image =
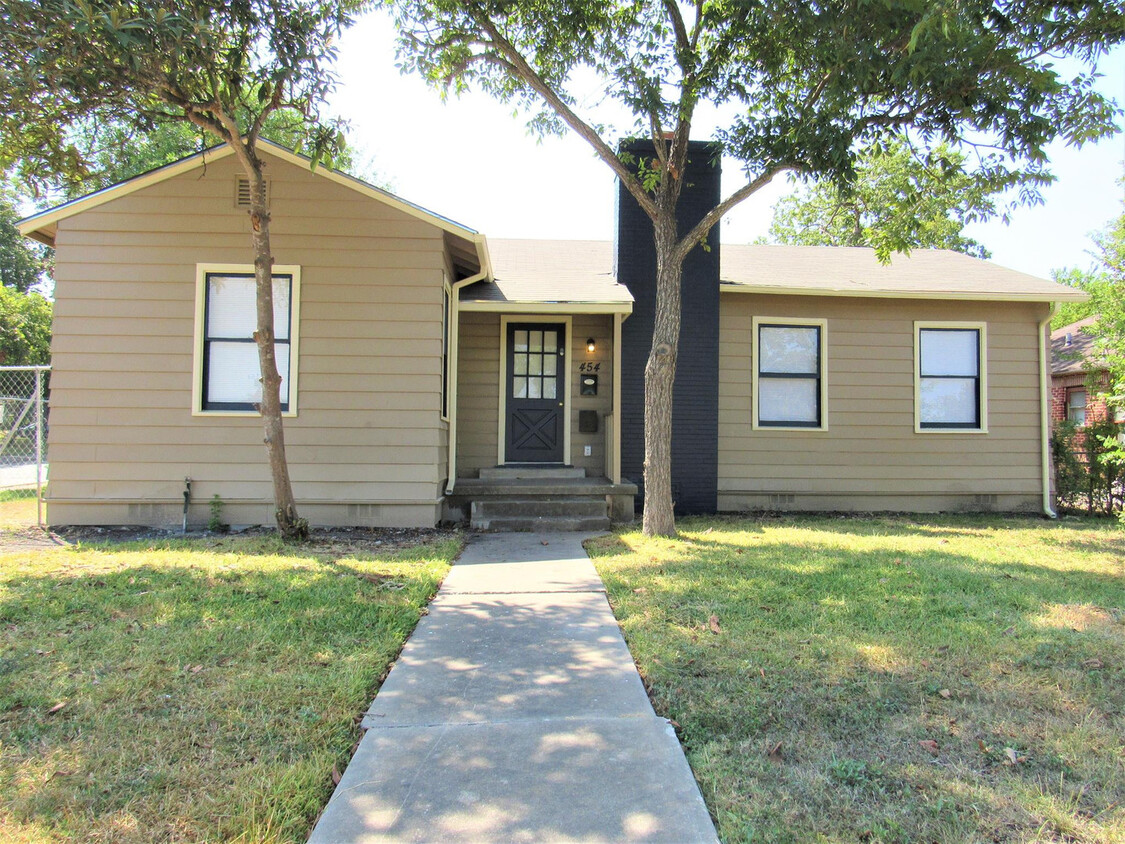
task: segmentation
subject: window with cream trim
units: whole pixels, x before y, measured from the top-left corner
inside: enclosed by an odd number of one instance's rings
[[[920,431],[937,430],[982,432],[986,430],[985,382],[985,325],[969,323],[920,323],[915,323],[916,430]]]
[[[255,280],[252,267],[240,265],[197,265],[197,307],[196,350],[193,412],[208,414],[256,415],[261,398],[261,383],[257,344],[254,338],[257,321]],[[280,390],[282,413],[295,416],[297,341],[300,282],[300,268],[295,266],[276,266],[273,279],[275,350],[277,366],[282,379]]]
[[[825,375],[826,320],[755,317],[753,321],[754,347],[753,384],[753,428],[789,428],[826,430],[824,406],[826,392]]]

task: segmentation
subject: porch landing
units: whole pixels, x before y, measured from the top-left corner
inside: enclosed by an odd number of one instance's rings
[[[546,467],[540,468],[499,467],[481,470],[482,477],[457,479],[453,493],[446,496],[450,509],[461,513],[475,530],[511,531],[591,531],[608,529],[611,523],[632,521],[637,486],[630,483],[617,484],[604,477],[586,477],[584,470],[570,467]]]

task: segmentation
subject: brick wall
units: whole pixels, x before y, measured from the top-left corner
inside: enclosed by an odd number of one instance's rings
[[[1097,397],[1097,390],[1091,390],[1087,385],[1088,377],[1086,373],[1069,374],[1052,376],[1050,391],[1050,419],[1052,428],[1058,423],[1067,419],[1067,394],[1069,389],[1079,387],[1087,389],[1087,403],[1086,416],[1087,422],[1105,421],[1107,412],[1105,402]],[[1104,372],[1099,378],[1100,386],[1108,383]]]

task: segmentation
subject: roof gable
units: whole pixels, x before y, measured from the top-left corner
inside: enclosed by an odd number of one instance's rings
[[[176,177],[233,155],[233,150],[228,144],[207,149],[188,157],[20,220],[17,226],[21,234],[53,247],[58,222],[153,185]],[[484,236],[471,229],[352,176],[319,166],[313,173],[437,227],[456,240],[467,241],[460,251],[475,253],[482,267],[487,261]],[[263,138],[258,142],[261,153],[304,168],[310,168],[311,160]]]

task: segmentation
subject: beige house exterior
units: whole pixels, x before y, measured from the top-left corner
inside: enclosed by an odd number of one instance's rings
[[[607,242],[497,241],[345,175],[319,170],[285,149],[265,145],[277,282],[289,285],[286,439],[294,490],[303,515],[321,525],[421,526],[468,517],[474,496],[540,495],[539,504],[565,510],[567,490],[607,501],[617,516],[629,516],[639,468],[622,465],[624,328],[634,316],[634,296],[616,275],[614,246]],[[1082,296],[1067,288],[954,253],[925,251],[881,265],[868,249],[722,246],[718,324],[702,328],[718,335],[717,510],[1050,510],[1046,329],[1054,301]],[[240,204],[240,176],[230,150],[216,149],[23,221],[21,231],[56,248],[56,299],[49,448],[48,518],[51,524],[179,524],[186,479],[191,478],[191,524],[206,523],[211,497],[221,497],[224,520],[237,524],[271,523],[271,488],[257,412],[214,399],[228,387],[224,368],[242,352],[218,327],[238,293],[239,274],[251,272],[247,211]],[[967,339],[976,344],[977,370],[950,374],[926,372],[921,346]],[[754,362],[777,339],[813,344],[813,369],[775,372]],[[976,396],[976,417],[937,428],[925,419],[934,390]],[[765,415],[777,395],[815,408],[815,415],[789,426]]]

